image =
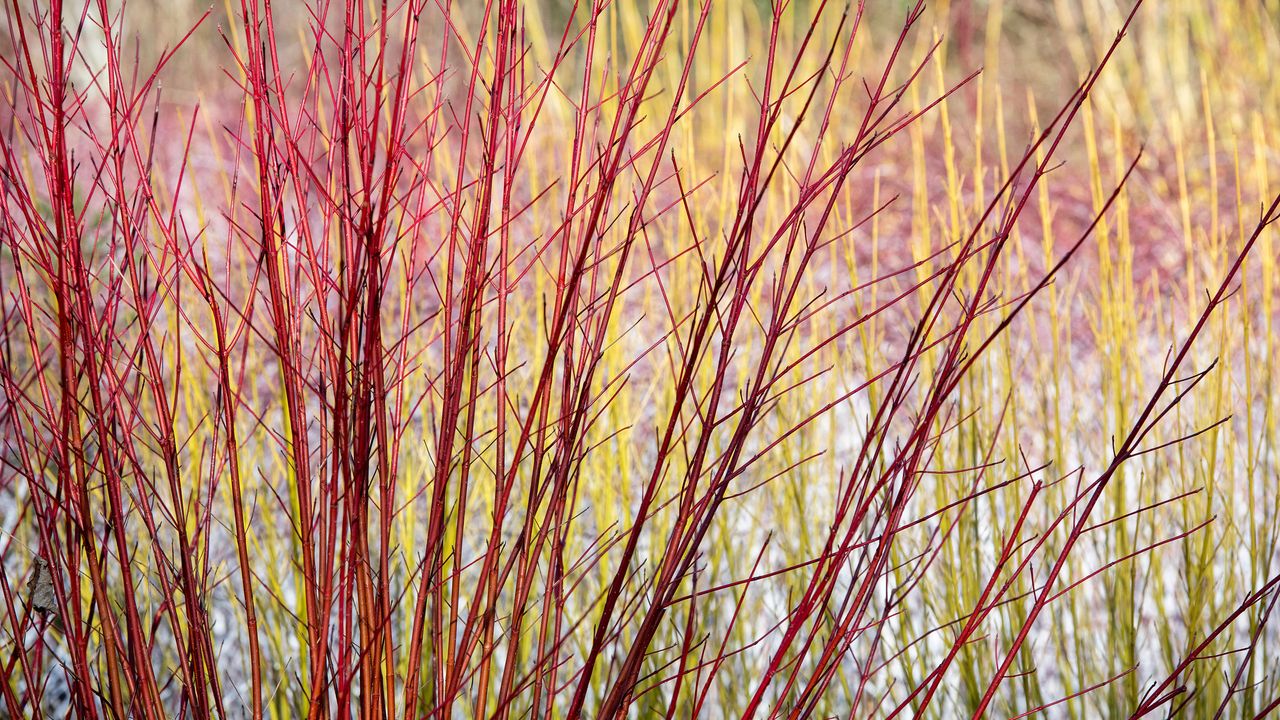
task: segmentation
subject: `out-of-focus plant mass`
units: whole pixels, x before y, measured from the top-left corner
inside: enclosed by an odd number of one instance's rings
[[[1280,3],[1276,0],[323,0],[4,0],[0,47],[0,718],[107,718],[1262,718],[1280,704],[1280,99]]]

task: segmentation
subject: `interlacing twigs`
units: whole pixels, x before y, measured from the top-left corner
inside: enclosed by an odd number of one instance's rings
[[[1200,10],[1078,0],[1055,9],[1062,49],[1031,51],[1000,33],[1049,35],[1025,12],[990,3],[985,29],[971,27],[975,4],[564,0],[230,2],[179,25],[149,19],[146,0],[6,2],[0,190],[0,552],[0,696],[6,717],[475,718],[1113,716],[1261,717],[1274,709],[1277,510],[1273,477],[1274,239],[1280,196],[1248,228],[1255,199],[1269,197],[1272,115],[1254,111],[1248,144],[1233,133],[1232,179],[1218,165],[1224,124],[1206,120],[1203,158],[1187,138],[1186,87],[1171,93],[1172,134],[1134,151],[1131,139],[1182,65],[1202,67],[1204,105],[1231,96],[1233,119],[1251,107],[1215,62],[1185,59],[1226,28],[1274,60],[1274,9],[1226,9],[1214,24]],[[1183,276],[1157,261],[1139,278],[1135,257],[1175,234],[1185,240]],[[1004,60],[1050,51],[1085,67],[1069,84],[1046,74],[1047,55],[1010,70]],[[1183,291],[1209,272],[1218,284],[1202,309]],[[1170,52],[1168,74],[1143,84],[1158,53]],[[1160,367],[1129,356],[1171,345]],[[1029,118],[1008,109],[1032,89]]]

